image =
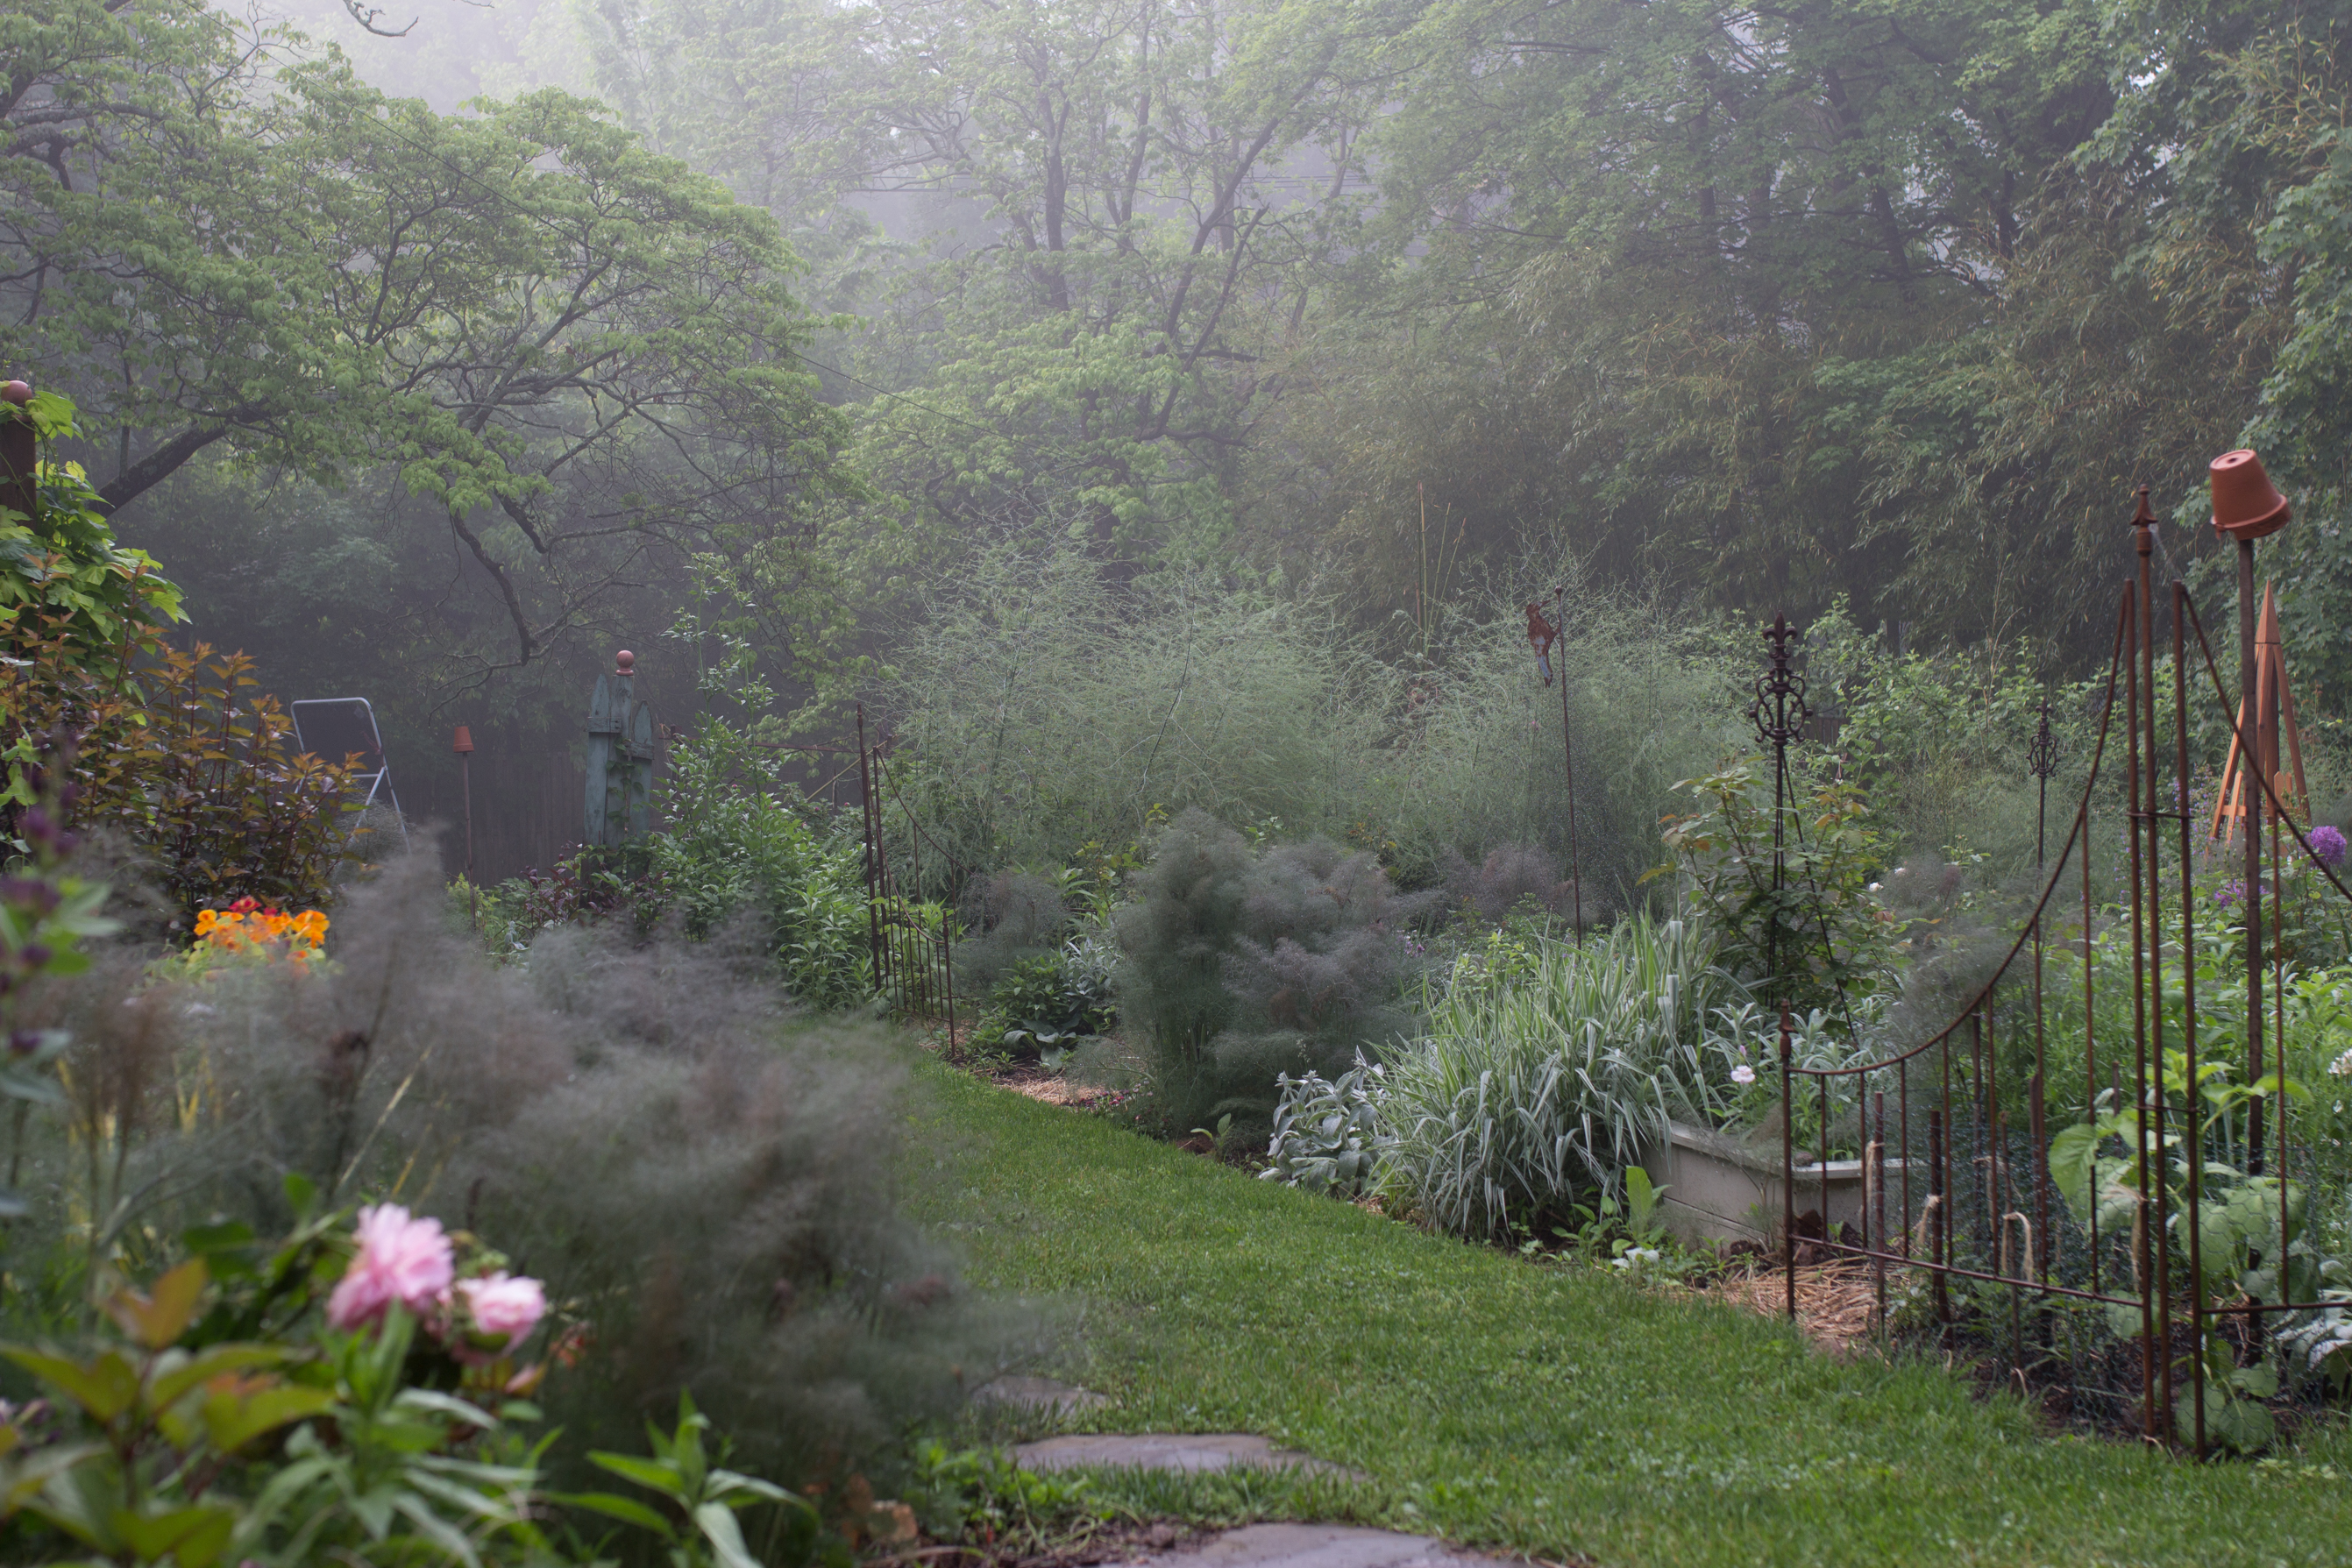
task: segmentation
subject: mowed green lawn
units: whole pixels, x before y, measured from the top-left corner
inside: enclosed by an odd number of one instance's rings
[[[1804,1348],[1786,1325],[1734,1309],[1667,1301],[1593,1274],[1544,1270],[1237,1173],[1077,1114],[932,1066],[923,1071],[934,1140],[958,1176],[919,1201],[962,1245],[974,1282],[996,1291],[1064,1298],[1082,1309],[1086,1347],[1061,1369],[1119,1401],[1081,1428],[1257,1432],[1370,1475],[1362,1488],[1130,1482],[1125,1494],[1197,1512],[1345,1515],[1557,1559],[1582,1554],[1610,1568],[1697,1568],[1703,1564],[2033,1563],[2352,1564],[2352,1445],[2336,1423],[2268,1463],[2192,1464],[2115,1442],[2045,1435],[2019,1404],[1976,1399],[1958,1378],[1928,1366],[1835,1362]]]

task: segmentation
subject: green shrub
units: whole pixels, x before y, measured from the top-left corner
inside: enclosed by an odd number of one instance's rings
[[[1391,1038],[1408,1026],[1410,1011],[1400,1006],[1401,979],[1409,958],[1407,925],[1430,901],[1397,897],[1374,857],[1320,840],[1254,852],[1240,834],[1192,810],[1162,832],[1150,864],[1129,881],[1135,901],[1118,913],[1122,1016],[1149,1043],[1155,1064],[1153,1087],[1167,1132],[1240,1118],[1254,1134],[1270,1118],[1285,1072],[1339,1071],[1364,1043]]]
[[[1521,593],[1513,587],[1448,621],[1425,652],[1383,661],[1327,604],[1179,572],[1117,594],[1076,555],[999,552],[931,612],[895,653],[899,790],[925,825],[920,842],[892,822],[894,863],[915,864],[929,886],[948,885],[961,865],[1080,864],[1099,846],[1150,840],[1153,822],[1193,808],[1266,839],[1325,838],[1372,852],[1403,888],[1427,888],[1505,845],[1536,851],[1566,874],[1570,841],[1561,738],[1561,685],[1544,683],[1528,652]],[[1741,666],[1713,634],[1678,612],[1644,601],[1575,591],[1569,601],[1572,642],[1557,658],[1576,738],[1577,851],[1587,923],[1640,901],[1639,877],[1661,858],[1654,826],[1675,782],[1715,763],[1746,734]],[[1548,592],[1559,570],[1529,570]]]
[[[761,759],[747,736],[714,719],[674,747],[659,806],[664,826],[648,842],[647,870],[657,884],[649,898],[678,915],[688,936],[706,938],[742,914],[758,923],[761,946],[790,993],[811,1007],[829,1011],[853,1006],[872,992],[870,931],[861,846],[834,821],[816,827],[775,795],[747,781],[761,776]]]
[[[1325,607],[1285,602],[1203,576],[1176,573],[1114,594],[1095,563],[1074,550],[1039,556],[1007,551],[984,559],[896,650],[893,702],[903,744],[893,771],[932,843],[908,841],[893,849],[934,884],[952,873],[940,852],[967,865],[1076,864],[1088,844],[1121,844],[1150,837],[1155,806],[1171,815],[1193,808],[1219,821],[1255,823],[1275,817],[1304,832],[1344,831],[1349,801],[1395,700],[1390,673],[1363,660]]]
[[[1081,873],[1070,870],[1055,875],[1013,870],[971,879],[961,902],[967,936],[954,946],[953,959],[959,987],[977,993],[992,990],[1016,965],[1049,957],[1059,951],[1072,920],[1070,904]]]
[[[1843,1013],[1875,991],[1891,975],[1899,926],[1870,894],[1885,866],[1881,832],[1858,787],[1819,768],[1822,758],[1809,754],[1791,758],[1789,797],[1781,806],[1779,885],[1775,886],[1773,783],[1769,759],[1742,758],[1712,774],[1676,785],[1698,801],[1698,810],[1668,819],[1664,841],[1675,853],[1685,902],[1702,913],[1718,944],[1717,958],[1769,1005],[1786,1005],[1800,1015],[1820,1009]]]
[[[1075,939],[1057,951],[1021,961],[990,990],[985,1009],[973,1032],[980,1041],[1028,1054],[1044,1054],[1051,1063],[1084,1037],[1105,1033],[1117,1019],[1113,977],[1115,955],[1089,939]]]
[[[89,725],[77,758],[74,821],[122,838],[192,931],[198,910],[247,897],[282,907],[312,909],[333,900],[332,875],[345,858],[356,802],[344,758],[320,758],[298,749],[291,721],[276,700],[259,692],[251,659],[199,644],[191,652],[164,649],[157,662],[133,677],[130,706],[95,701],[82,711]]]

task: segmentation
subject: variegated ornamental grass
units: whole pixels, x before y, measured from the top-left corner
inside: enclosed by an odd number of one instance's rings
[[[1742,984],[1716,963],[1716,943],[1698,923],[1639,917],[1584,943],[1538,938],[1524,972],[1504,979],[1461,970],[1443,997],[1432,997],[1426,1034],[1391,1055],[1381,1100],[1381,1191],[1441,1229],[1469,1237],[1498,1239],[1545,1212],[1563,1213],[1577,1193],[1615,1192],[1624,1170],[1673,1119],[1719,1124],[1744,1096],[1732,1072],[1769,1047],[1765,1017]]]

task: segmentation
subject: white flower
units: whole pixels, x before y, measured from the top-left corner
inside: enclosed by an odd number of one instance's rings
[[[2342,1077],[2352,1076],[2352,1050],[2347,1050],[2332,1062],[2327,1070],[2331,1075]]]
[[[1756,1076],[1754,1070],[1745,1062],[1734,1067],[1730,1075],[1733,1082],[1743,1086],[1754,1082]]]
[[[1660,1260],[1661,1254],[1658,1249],[1636,1247],[1629,1249],[1612,1261],[1612,1267],[1622,1270],[1656,1262]]]

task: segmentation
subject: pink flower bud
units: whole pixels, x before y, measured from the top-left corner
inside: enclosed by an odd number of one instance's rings
[[[510,1277],[502,1271],[482,1278],[459,1281],[453,1289],[464,1303],[476,1329],[486,1335],[503,1336],[509,1347],[529,1335],[547,1311],[542,1284],[535,1279]]]

